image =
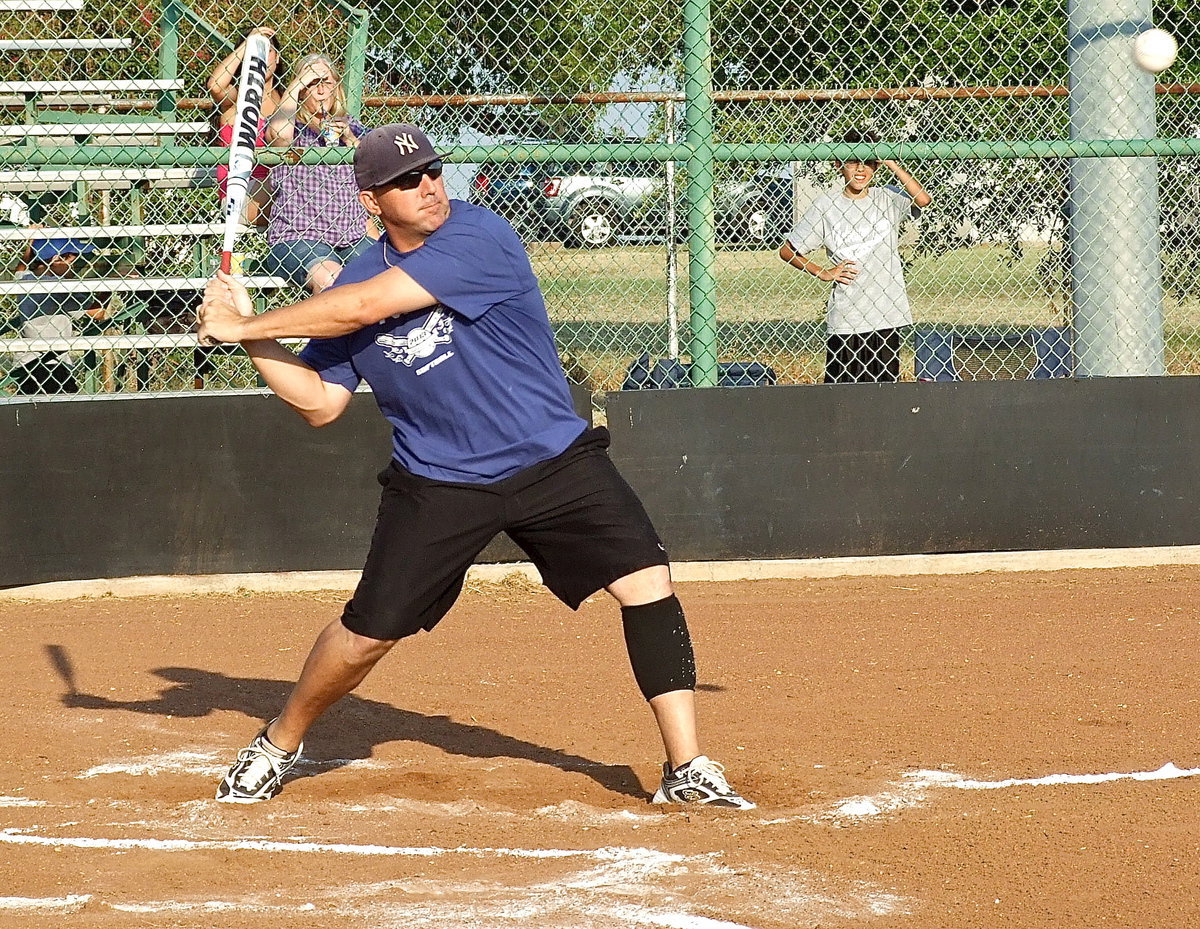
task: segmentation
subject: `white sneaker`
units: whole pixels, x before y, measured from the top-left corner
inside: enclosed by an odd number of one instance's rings
[[[247,748],[240,751],[235,762],[218,786],[216,799],[222,802],[246,804],[260,802],[276,796],[282,789],[283,779],[299,758],[303,749],[303,743],[292,753],[283,752],[267,740],[268,723]]]
[[[708,805],[746,810],[754,809],[756,805],[740,796],[726,781],[723,766],[702,755],[675,770],[671,770],[668,763],[664,763],[662,781],[651,801],[656,804],[669,803]]]

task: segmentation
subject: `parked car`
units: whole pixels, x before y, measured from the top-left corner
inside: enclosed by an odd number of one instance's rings
[[[475,175],[469,199],[496,212],[508,220],[523,238],[528,240],[540,238],[546,232],[545,209],[543,190],[546,173],[561,170],[559,165],[534,162],[511,162],[482,165]]]
[[[595,160],[563,163],[530,162],[484,165],[476,175],[471,199],[505,216],[524,238],[553,237],[569,247],[598,248],[633,240],[663,241],[667,233],[668,204],[665,165],[653,163],[626,163]],[[715,199],[716,234],[721,242],[751,246],[768,246],[782,242],[791,226],[793,193],[791,178],[762,171],[740,180],[729,179],[718,184]],[[687,225],[686,204],[682,187],[676,189],[677,239],[685,238]]]
[[[547,227],[569,247],[602,247],[613,244],[619,239],[665,231],[665,174],[661,165],[633,165],[614,162],[590,161],[562,165],[558,174],[547,174],[542,189]]]
[[[743,180],[728,180],[718,184],[715,194],[715,213],[718,239],[724,242],[752,247],[766,247],[777,246],[783,242],[793,225],[793,205],[795,197],[792,177],[785,174],[761,169]]]
[[[561,175],[547,175],[544,186],[547,227],[571,247],[602,247],[630,238],[650,238],[660,242],[667,234],[667,204],[664,166],[658,164],[624,165],[620,163],[593,162],[567,165]],[[741,180],[726,180],[717,184],[714,206],[717,238],[724,243],[766,247],[781,242],[791,228],[793,195],[791,178],[762,171]],[[686,202],[682,188],[676,190],[677,237],[683,239],[687,226]]]

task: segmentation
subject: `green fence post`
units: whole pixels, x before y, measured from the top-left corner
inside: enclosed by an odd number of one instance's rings
[[[694,386],[715,386],[717,382],[717,345],[714,265],[716,257],[713,189],[714,173],[711,28],[709,0],[684,0],[683,62],[685,71],[685,114],[689,152],[687,194],[689,218],[689,266],[691,315],[691,378]]]
[[[180,3],[176,0],[163,0],[160,20],[159,73],[161,80],[178,80],[179,70],[179,23],[182,16]],[[163,119],[173,119],[176,112],[176,94],[172,89],[160,93],[157,110]]]
[[[353,9],[351,14],[355,21],[348,43],[345,66],[345,84],[348,110],[361,119],[365,77],[366,48],[369,35],[370,15],[369,10]]]
[[[370,10],[355,6],[347,0],[325,0],[329,5],[341,11],[342,15],[353,22],[348,38],[343,71],[343,84],[345,91],[348,111],[361,119],[365,77],[366,49],[370,34]]]

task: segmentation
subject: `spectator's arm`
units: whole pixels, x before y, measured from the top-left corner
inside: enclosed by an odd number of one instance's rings
[[[207,89],[220,114],[236,104],[238,88],[235,78],[245,55],[246,41],[244,40],[215,67],[207,81]],[[249,35],[262,35],[270,39],[274,34],[274,29],[270,27],[256,27],[250,31]]]
[[[924,208],[932,202],[932,198],[918,181],[902,166],[896,161],[888,160],[883,162],[902,185],[917,207]]]
[[[22,254],[18,259],[14,269],[14,273],[19,273],[27,270],[33,259],[33,241],[36,236],[32,236],[25,241]],[[28,228],[33,230],[42,228],[41,224],[31,224]]]
[[[797,253],[790,244],[785,242],[779,252],[780,258],[791,266],[806,272],[825,282],[850,283],[856,275],[858,269],[853,261],[844,261],[830,268],[826,268],[811,260],[804,255]]]

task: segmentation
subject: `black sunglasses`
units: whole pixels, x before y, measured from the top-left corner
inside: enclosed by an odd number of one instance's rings
[[[390,183],[401,190],[413,190],[419,186],[424,176],[428,176],[432,180],[436,181],[441,177],[443,169],[442,161],[438,160],[430,163],[422,168],[403,173],[394,178]]]

